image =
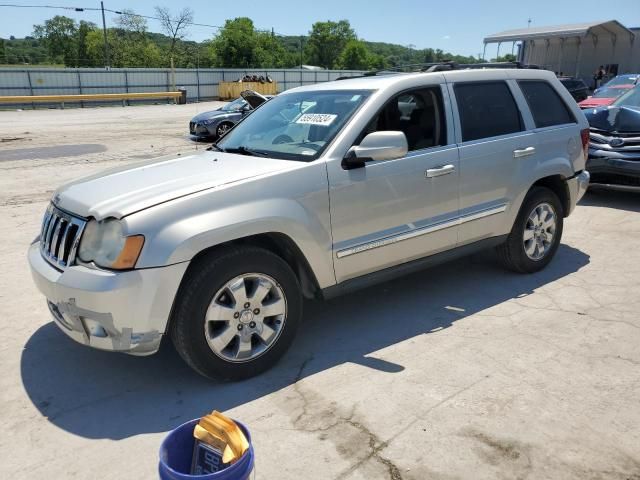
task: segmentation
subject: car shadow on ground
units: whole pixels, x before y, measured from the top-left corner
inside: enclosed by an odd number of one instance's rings
[[[300,379],[348,362],[352,362],[393,375],[402,371],[405,367],[376,357],[379,350],[414,337],[446,328],[470,315],[514,298],[530,294],[536,289],[576,271],[589,263],[589,255],[562,244],[556,257],[545,270],[531,275],[520,275],[505,271],[497,264],[494,251],[488,251],[326,302],[308,302],[304,321],[292,347],[279,364],[261,376],[237,383],[218,383],[199,377],[183,363],[169,342],[165,342],[159,353],[148,357],[136,357],[98,351],[73,343],[52,323],[47,323],[34,333],[25,346],[21,360],[22,381],[30,400],[49,421],[60,428],[82,437],[118,439],[140,434],[167,431],[187,420],[198,417],[214,409],[224,411],[252,401],[288,386]]]
[[[610,190],[590,187],[585,196],[580,200],[579,205],[589,207],[604,207],[640,213],[640,192],[630,192]]]

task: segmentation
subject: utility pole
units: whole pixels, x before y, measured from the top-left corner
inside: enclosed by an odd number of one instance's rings
[[[110,68],[109,55],[106,25],[104,7],[103,0],[99,3],[101,4],[102,20],[103,25],[104,45],[104,60],[105,68]]]
[[[527,21],[528,25],[528,27],[529,29],[532,21],[532,20],[531,18],[528,18],[528,23]]]

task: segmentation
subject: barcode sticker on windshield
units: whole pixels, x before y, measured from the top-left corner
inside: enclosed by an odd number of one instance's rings
[[[324,126],[329,126],[337,118],[337,114],[323,114],[307,113],[300,116],[295,122],[299,124],[304,124]]]

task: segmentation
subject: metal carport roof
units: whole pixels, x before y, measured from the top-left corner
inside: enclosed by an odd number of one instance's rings
[[[590,34],[597,35],[604,33],[616,35],[627,35],[633,39],[634,33],[616,20],[610,20],[608,21],[593,22],[574,24],[536,27],[508,30],[490,35],[484,38],[484,43],[496,43],[549,38],[584,37]]]

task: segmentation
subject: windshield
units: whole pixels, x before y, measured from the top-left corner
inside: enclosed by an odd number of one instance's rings
[[[220,110],[225,111],[237,111],[241,110],[244,105],[247,105],[247,103],[244,99],[240,98],[237,99],[227,104],[220,108]]]
[[[617,99],[612,105],[619,106],[623,106],[640,107],[640,85],[629,91],[628,91]]]
[[[619,85],[634,85],[638,77],[637,75],[621,75],[614,78],[604,85],[608,87]]]
[[[274,158],[308,161],[317,158],[358,108],[363,104],[371,92],[360,90],[345,90],[327,91],[312,90],[282,94],[265,103],[232,130],[218,143],[218,147],[229,152],[263,156]]]
[[[625,92],[625,90],[624,89],[614,88],[603,88],[594,93],[593,98],[615,98]]]

